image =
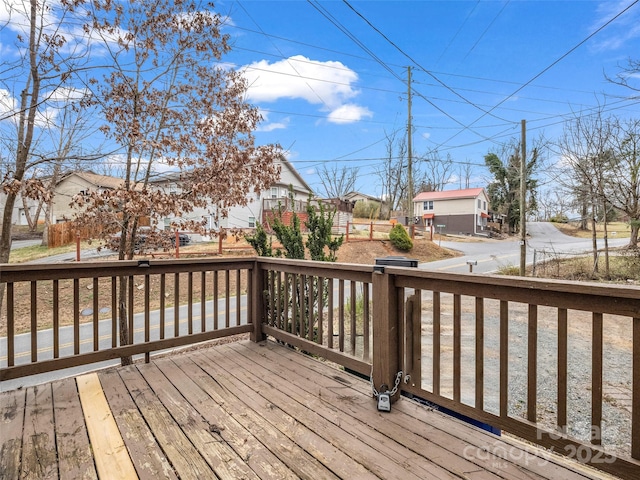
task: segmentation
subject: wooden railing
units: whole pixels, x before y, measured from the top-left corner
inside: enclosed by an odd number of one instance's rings
[[[637,478],[640,471],[640,288],[636,287],[479,275],[456,275],[393,267],[351,265],[259,258],[169,260],[28,266],[2,265],[0,283],[6,288],[2,314],[6,322],[6,344],[0,352],[0,380],[121,357],[167,349],[248,331],[255,341],[268,337],[327,359],[367,377],[371,374],[374,389],[392,388],[398,372],[402,372],[399,392],[505,431],[624,478]],[[129,336],[124,343],[118,337],[118,295],[124,287]],[[16,353],[17,324],[26,324],[28,344],[25,352]],[[71,323],[72,340],[62,341],[62,323]],[[624,399],[608,390],[613,386],[630,393]],[[87,323],[80,322],[87,302],[92,307]],[[51,328],[51,339],[39,336],[44,328]],[[620,438],[613,442],[612,431]]]
[[[253,331],[252,295],[245,295],[252,290],[254,259],[240,260],[208,259],[204,260],[167,260],[41,265],[1,265],[0,282],[5,288],[4,309],[0,314],[6,329],[0,336],[7,335],[0,351],[0,381],[144,353],[147,359],[150,352],[187,345],[235,334]],[[120,338],[118,298],[123,288],[128,338]],[[26,325],[25,331],[16,332],[16,325]]]

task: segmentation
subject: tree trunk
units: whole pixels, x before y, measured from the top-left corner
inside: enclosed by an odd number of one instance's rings
[[[592,249],[594,269],[593,270],[595,274],[599,271],[598,262],[597,232],[596,230],[597,226],[597,222],[596,218],[597,212],[597,208],[595,202],[592,205],[592,216],[591,220],[592,234]]]
[[[127,295],[128,289],[128,278],[125,276],[119,276],[119,283],[118,306],[119,328],[119,345],[122,346],[130,344],[129,332],[128,323]],[[121,356],[121,366],[131,365],[133,363],[132,356]]]
[[[630,237],[629,241],[628,248],[634,248],[634,249],[638,247],[638,238],[640,227],[640,220],[630,220]]]

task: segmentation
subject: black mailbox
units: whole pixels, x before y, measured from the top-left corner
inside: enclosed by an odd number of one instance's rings
[[[376,258],[375,263],[376,266],[386,266],[405,267],[418,268],[418,259],[410,259],[406,257],[402,256],[388,256],[383,258]]]

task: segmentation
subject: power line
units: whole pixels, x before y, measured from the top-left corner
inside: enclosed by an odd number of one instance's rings
[[[640,0],[634,0],[634,1],[590,34],[585,38],[554,61],[529,80],[520,86],[513,92],[499,102],[486,113],[483,114],[471,123],[468,127],[472,126],[485,116],[497,108],[544,74],[592,38],[639,2]],[[447,143],[465,130],[462,130],[445,141],[444,143]]]

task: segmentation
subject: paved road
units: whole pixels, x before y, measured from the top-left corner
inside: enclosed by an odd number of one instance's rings
[[[504,267],[520,265],[520,247],[519,240],[495,240],[491,239],[483,242],[466,242],[442,241],[440,246],[462,252],[463,256],[445,260],[420,264],[419,268],[426,270],[454,273],[469,273],[469,266],[466,261],[474,261],[478,263],[473,268],[473,273],[493,273]],[[528,235],[526,253],[526,263],[531,266],[535,255],[539,261],[543,253],[552,254],[556,256],[567,256],[590,251],[592,247],[591,239],[580,239],[563,234],[550,222],[531,222],[527,224]],[[625,246],[629,239],[609,239],[609,247]],[[604,248],[604,240],[598,240],[598,248]]]

